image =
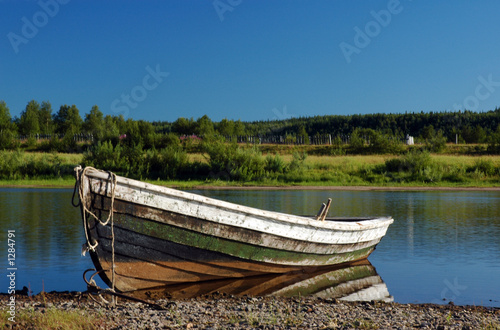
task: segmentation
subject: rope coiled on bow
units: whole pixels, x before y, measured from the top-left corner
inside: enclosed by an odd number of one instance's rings
[[[82,170],[77,172],[77,177],[75,185],[75,191],[78,185],[78,193],[82,209],[82,213],[85,235],[88,249],[93,252],[98,245],[96,240],[94,245],[90,240],[88,233],[88,223],[87,214],[93,217],[101,226],[107,226],[110,222],[111,236],[112,261],[111,282],[112,284],[111,291],[115,292],[115,246],[114,223],[113,215],[114,211],[115,191],[117,183],[117,176],[113,173],[109,171],[105,172],[105,171],[98,170],[92,167],[86,167]],[[108,173],[109,175],[111,202],[108,218],[104,222],[87,207],[87,199],[82,182],[86,176],[86,172],[90,170],[103,173]],[[89,190],[91,189],[90,182],[89,183]],[[113,298],[113,306],[114,304],[114,296]]]

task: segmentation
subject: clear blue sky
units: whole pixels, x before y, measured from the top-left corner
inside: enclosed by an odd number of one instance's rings
[[[55,113],[62,104],[77,105],[82,116],[97,104],[103,113],[151,121],[173,121],[179,117],[198,118],[206,114],[216,122],[224,118],[247,121],[332,114],[337,115],[445,111],[467,108],[479,111],[491,110],[500,105],[500,1],[436,1],[402,0],[378,1],[190,0],[166,1],[0,0],[0,99],[8,104],[12,116],[19,116],[29,100],[50,101]]]

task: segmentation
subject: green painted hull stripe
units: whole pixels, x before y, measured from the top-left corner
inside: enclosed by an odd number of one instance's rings
[[[148,220],[140,219],[128,215],[115,213],[114,217],[115,225],[141,234],[176,243],[183,245],[216,252],[233,256],[248,260],[293,265],[325,265],[357,260],[366,257],[370,252],[373,247],[368,247],[355,251],[341,254],[327,255],[297,252],[288,251],[259,246],[204,234],[186,229]]]

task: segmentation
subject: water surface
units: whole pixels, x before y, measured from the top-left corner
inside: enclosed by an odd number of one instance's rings
[[[330,216],[391,216],[396,220],[369,259],[396,302],[407,303],[446,303],[500,306],[500,191],[340,191],[280,190],[276,191],[202,190],[196,193],[246,205],[288,213],[309,215],[316,214],[321,204],[331,197],[333,201]],[[7,230],[16,230],[16,284],[18,289],[29,285],[34,292],[58,290],[83,291],[86,287],[82,279],[83,270],[93,267],[89,257],[81,257],[81,249],[84,239],[79,210],[71,206],[72,189],[34,189],[0,188],[0,244],[4,245],[0,250],[1,265],[7,270]],[[0,292],[6,292],[8,285],[7,276],[2,276],[0,283]]]

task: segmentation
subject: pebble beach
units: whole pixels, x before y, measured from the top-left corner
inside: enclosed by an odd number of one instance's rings
[[[115,307],[102,303],[98,296],[79,292],[54,292],[28,296],[16,295],[16,312],[15,323],[4,319],[1,324],[6,328],[17,329],[32,329],[37,327],[33,320],[48,315],[54,311],[64,311],[90,318],[92,324],[86,328],[105,329],[222,329],[228,328],[245,329],[430,329],[500,329],[500,308],[490,308],[478,306],[466,306],[426,304],[405,304],[378,302],[346,302],[337,300],[305,297],[265,297],[235,296],[221,293],[217,293],[189,299],[162,299],[148,300],[149,304],[117,298]],[[9,295],[3,293],[0,298],[4,307],[9,300]]]

